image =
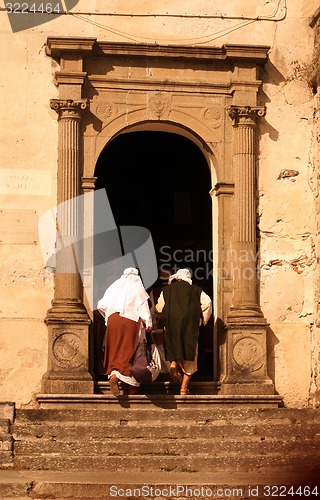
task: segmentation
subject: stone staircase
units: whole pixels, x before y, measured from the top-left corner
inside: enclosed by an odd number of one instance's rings
[[[13,445],[12,426],[14,419],[14,412],[15,408],[13,403],[7,403],[3,402],[5,403],[0,403],[0,467],[3,469],[9,469],[13,467]]]
[[[311,409],[258,408],[224,404],[208,396],[186,396],[162,395],[152,398],[144,395],[115,398],[107,394],[93,396],[95,403],[64,402],[64,408],[31,409],[17,410],[13,427],[14,449],[14,479],[0,474],[0,498],[20,500],[30,498],[70,499],[92,500],[112,498],[110,487],[132,489],[148,484],[157,487],[184,485],[198,489],[205,484],[207,488],[242,489],[242,498],[251,498],[249,487],[259,487],[259,494],[254,498],[266,498],[265,485],[293,486],[314,486],[320,476],[320,411]],[[155,494],[147,496],[140,491],[140,496],[131,494],[130,498],[155,498]],[[223,498],[239,498],[237,492],[232,496],[230,490]],[[180,490],[179,499],[191,498]],[[160,498],[174,498],[178,496],[173,493]]]
[[[14,465],[19,470],[92,470],[103,469],[139,471],[209,472],[215,470],[232,470],[246,472],[254,470],[286,469],[290,471],[312,470],[319,466],[320,458],[320,412],[315,410],[261,409],[250,409],[178,408],[171,410],[158,407],[116,408],[111,404],[109,409],[65,410],[18,410],[14,427]]]

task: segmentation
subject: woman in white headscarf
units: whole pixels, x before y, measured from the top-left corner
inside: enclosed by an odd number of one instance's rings
[[[110,386],[111,391],[114,396],[119,396],[120,392],[118,382],[120,380],[134,388],[138,388],[140,384],[131,376],[130,369],[130,361],[137,348],[139,337],[139,332],[144,329],[149,332],[152,328],[152,320],[148,303],[149,296],[145,290],[137,269],[133,268],[126,268],[121,277],[108,287],[103,297],[98,303],[97,307],[100,312],[105,318],[106,329],[105,352],[104,354],[103,373],[109,376]],[[136,393],[133,389],[130,393]]]
[[[179,269],[177,272],[169,277],[168,284],[161,293],[156,306],[157,313],[161,313],[161,318],[165,327],[164,332],[164,338],[166,359],[171,362],[170,367],[170,376],[173,382],[181,382],[180,394],[183,395],[189,394],[188,385],[192,375],[197,371],[198,341],[200,323],[206,324],[212,313],[212,303],[210,297],[199,287],[193,284],[191,274],[189,269]]]

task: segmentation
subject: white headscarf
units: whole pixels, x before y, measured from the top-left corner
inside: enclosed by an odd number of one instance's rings
[[[107,320],[110,315],[116,312],[119,312],[120,316],[130,319],[134,321],[138,321],[140,316],[138,310],[141,305],[148,300],[149,297],[138,274],[138,270],[134,268],[128,268],[124,270],[123,275],[108,287],[102,299],[98,301],[97,308],[105,318],[105,322],[107,325]]]
[[[188,282],[191,286],[192,284],[191,273],[189,269],[185,268],[184,269],[180,269],[174,274],[169,277],[168,281],[169,285],[174,279],[178,280],[182,280]]]

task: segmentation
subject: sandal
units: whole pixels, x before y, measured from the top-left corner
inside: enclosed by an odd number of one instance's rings
[[[182,376],[180,372],[179,368],[177,364],[172,364],[171,363],[169,372],[170,374],[170,378],[173,383],[181,383],[182,381]]]
[[[190,395],[190,393],[189,389],[180,389],[180,395]]]
[[[121,394],[120,393],[117,376],[116,375],[112,375],[109,381],[110,386],[110,390],[112,394],[116,397],[117,397]]]

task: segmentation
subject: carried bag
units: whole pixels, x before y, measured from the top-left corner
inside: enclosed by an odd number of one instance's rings
[[[146,332],[146,338],[139,341],[138,345],[132,360],[131,365],[131,375],[140,383],[149,383],[155,380],[158,376],[160,372],[161,366],[161,360],[159,352],[156,345],[150,332]]]

